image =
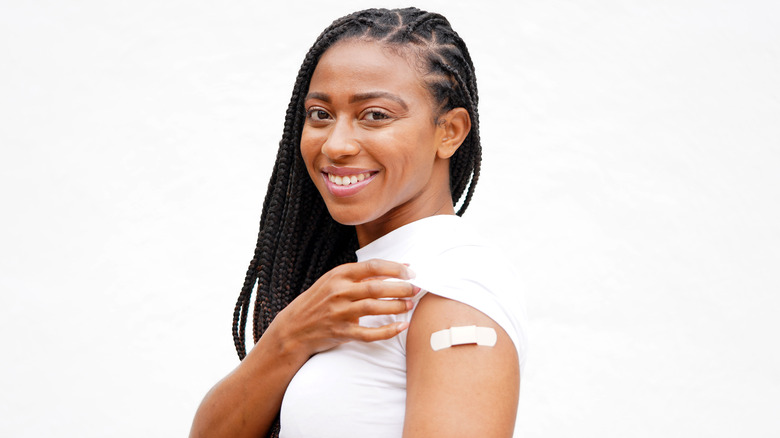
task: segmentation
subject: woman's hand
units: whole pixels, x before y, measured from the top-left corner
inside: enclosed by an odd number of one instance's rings
[[[372,341],[391,338],[407,327],[408,323],[397,323],[375,328],[359,326],[359,317],[367,315],[399,314],[412,309],[412,303],[409,299],[420,290],[404,281],[383,281],[390,278],[409,280],[414,274],[403,264],[374,259],[364,262],[341,265],[328,272],[279,313],[255,346],[235,370],[214,386],[204,399],[195,416],[190,437],[248,437],[265,435],[279,411],[283,395],[291,379],[310,356],[351,340]]]
[[[286,348],[303,354],[307,357],[349,341],[356,340],[367,342],[391,338],[408,327],[408,322],[401,322],[378,327],[364,327],[359,324],[359,318],[368,315],[380,315],[399,314],[409,311],[413,306],[411,299],[420,289],[404,281],[384,281],[391,278],[405,280],[413,278],[413,272],[403,264],[376,259],[363,262],[341,265],[329,271],[285,308],[272,323]]]

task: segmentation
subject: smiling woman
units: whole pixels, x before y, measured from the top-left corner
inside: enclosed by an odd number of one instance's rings
[[[233,335],[241,364],[206,395],[194,419],[191,436],[374,437],[486,436],[507,437],[513,433],[526,345],[523,318],[504,304],[517,286],[509,266],[456,216],[454,205],[463,196],[459,216],[467,208],[479,176],[481,149],[478,132],[477,91],[472,62],[465,45],[443,16],[410,8],[397,10],[371,9],[340,18],[322,33],[303,61],[287,114],[284,133],[264,205],[256,250],[234,313]],[[258,290],[253,317],[254,348],[246,355],[245,331],[252,291]]]

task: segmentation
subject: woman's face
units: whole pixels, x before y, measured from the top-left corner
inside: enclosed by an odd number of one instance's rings
[[[313,74],[305,103],[307,113],[301,140],[301,152],[309,173],[334,219],[342,224],[356,225],[361,246],[394,229],[421,218],[442,213],[452,213],[452,201],[449,186],[448,159],[437,156],[446,129],[436,123],[430,94],[424,86],[418,71],[410,65],[407,57],[398,54],[377,43],[354,40],[338,42],[323,54]]]

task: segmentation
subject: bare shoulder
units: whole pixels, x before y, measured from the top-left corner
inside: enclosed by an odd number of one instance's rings
[[[431,436],[470,436],[511,437],[515,422],[519,392],[520,379],[517,352],[510,337],[498,324],[485,314],[466,304],[428,293],[420,301],[415,310],[407,336],[407,403],[404,437]],[[495,346],[483,346],[474,344],[458,345],[434,351],[430,342],[433,332],[456,327],[473,325],[495,329],[496,335]]]

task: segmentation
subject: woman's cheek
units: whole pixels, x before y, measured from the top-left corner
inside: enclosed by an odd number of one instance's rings
[[[301,151],[301,155],[308,170],[313,180],[314,178],[314,170],[315,164],[314,162],[316,158],[318,149],[315,142],[312,139],[302,136],[300,151]]]

